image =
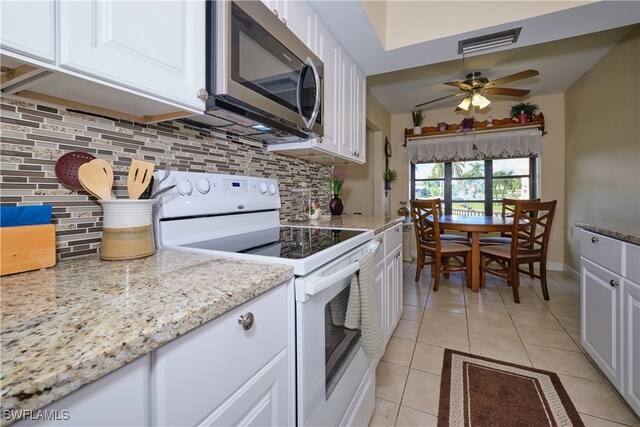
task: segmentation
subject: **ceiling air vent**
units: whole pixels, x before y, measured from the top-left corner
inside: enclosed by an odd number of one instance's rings
[[[513,29],[463,40],[458,42],[458,53],[462,55],[476,52],[482,50],[495,48],[509,45],[517,42],[522,27]]]

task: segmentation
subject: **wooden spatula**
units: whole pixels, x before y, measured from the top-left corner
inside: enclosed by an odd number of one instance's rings
[[[106,161],[98,159],[95,159],[80,166],[78,173],[79,181],[86,190],[100,199],[108,200],[112,199],[111,194],[111,189],[113,182],[113,174],[111,166]]]
[[[132,159],[127,182],[128,191],[129,195],[129,199],[137,200],[149,185],[154,170],[154,166],[153,164]]]

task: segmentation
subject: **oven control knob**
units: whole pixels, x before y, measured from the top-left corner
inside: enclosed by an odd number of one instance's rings
[[[276,194],[277,189],[275,185],[276,184],[270,184],[268,189],[271,196],[272,194],[272,196]]]
[[[196,186],[197,189],[200,193],[205,194],[209,192],[210,190],[210,184],[208,180],[206,179],[201,179],[197,181]]]
[[[185,180],[180,182],[179,182],[177,187],[178,191],[181,195],[186,196],[190,195],[192,193],[193,189],[191,182],[189,180]]]
[[[267,191],[267,184],[265,182],[261,182],[259,185],[259,190],[261,194],[265,194]]]

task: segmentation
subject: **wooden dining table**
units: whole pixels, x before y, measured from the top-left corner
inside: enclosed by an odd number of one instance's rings
[[[446,215],[439,216],[438,221],[441,229],[461,231],[469,233],[471,237],[472,250],[471,259],[471,271],[467,273],[471,275],[471,284],[473,292],[478,292],[480,280],[479,274],[480,266],[480,233],[501,232],[506,232],[511,230],[513,226],[513,218],[508,218],[489,216]]]

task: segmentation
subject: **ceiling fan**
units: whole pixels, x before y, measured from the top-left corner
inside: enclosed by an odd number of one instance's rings
[[[466,75],[466,80],[460,81],[445,82],[444,84],[457,87],[463,92],[455,94],[449,95],[419,104],[415,106],[416,108],[445,99],[465,96],[456,109],[461,109],[467,111],[471,105],[483,109],[491,103],[483,94],[490,94],[520,97],[527,95],[531,90],[496,87],[503,84],[522,79],[539,75],[539,71],[530,69],[491,81],[487,78],[482,76],[480,72],[472,72]]]

